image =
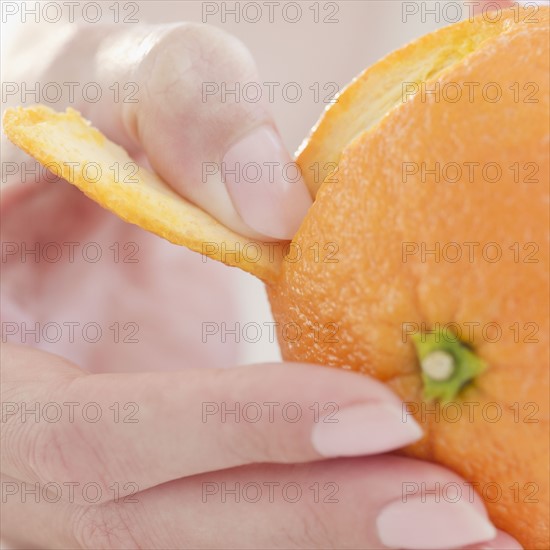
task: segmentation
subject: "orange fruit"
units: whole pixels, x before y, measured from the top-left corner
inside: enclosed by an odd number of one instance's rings
[[[140,168],[132,185],[114,181],[107,166],[130,159],[125,152],[92,128],[73,110],[60,115],[43,106],[7,111],[3,125],[11,140],[106,207],[126,219],[168,239],[256,274],[266,282],[284,359],[318,363],[366,373],[386,382],[404,401],[404,421],[411,414],[424,426],[425,438],[402,453],[442,464],[462,475],[483,496],[494,524],[516,537],[525,548],[549,549],[549,380],[548,271],[549,91],[548,8],[541,8],[534,17],[523,18],[519,9],[506,10],[493,22],[481,17],[439,30],[390,55],[358,76],[324,115],[297,157],[315,202],[286,252],[235,234],[174,193],[158,176]],[[99,181],[87,180],[83,166],[90,160],[106,167]],[[77,169],[69,173],[63,161],[77,162]]]
[[[332,162],[339,167],[323,184],[310,211],[293,240],[294,256],[303,253],[301,261],[284,261],[280,275],[267,285],[274,316],[280,327],[300,325],[300,336],[278,334],[284,359],[319,363],[363,372],[386,382],[396,391],[425,428],[426,438],[404,451],[409,455],[443,464],[478,486],[495,525],[511,533],[527,548],[549,548],[549,407],[548,244],[549,213],[548,10],[538,24],[514,24],[511,12],[501,25],[486,25],[492,30],[484,42],[478,40],[483,31],[474,30],[477,43],[459,42],[468,52],[440,74],[431,75],[427,90],[440,89],[440,95],[418,93],[390,109],[359,135],[350,126],[378,90],[388,71],[409,70],[406,57],[422,55],[415,51],[430,48],[429,57],[439,54],[440,36],[472,31],[476,25],[464,23],[431,35],[366,71],[320,123],[298,160],[309,178],[316,173],[305,168],[315,163]],[[467,83],[477,83],[470,100]],[[517,85],[525,95],[513,96]]]

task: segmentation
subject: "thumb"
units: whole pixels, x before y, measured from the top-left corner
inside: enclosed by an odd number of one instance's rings
[[[259,81],[256,66],[248,50],[235,38],[213,27],[195,24],[179,24],[155,28],[137,44],[131,46],[148,50],[135,65],[131,77],[139,86],[138,102],[122,104],[122,121],[127,131],[140,144],[155,171],[179,193],[237,232],[254,238],[289,239],[293,237],[312,201],[298,170],[285,148],[269,114],[264,100],[250,101],[241,97],[240,91],[247,82],[259,90]]]

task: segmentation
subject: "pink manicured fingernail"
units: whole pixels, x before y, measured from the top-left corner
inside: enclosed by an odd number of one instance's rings
[[[470,546],[471,550],[523,550],[523,546],[515,539],[509,535],[499,530],[496,538],[478,545]]]
[[[463,501],[453,502],[442,501],[438,502],[428,501],[423,497],[413,497],[405,500],[394,501],[383,508],[377,519],[378,534],[382,543],[390,548],[395,548],[415,550],[440,550],[446,548],[456,548],[489,540],[494,539],[497,533],[492,523],[471,504]]]
[[[421,438],[423,433],[419,425],[409,415],[404,421],[401,408],[398,404],[388,403],[372,403],[351,406],[341,410],[326,422],[321,418],[315,425],[312,432],[312,444],[319,454],[325,457],[354,456],[386,452],[414,442]]]
[[[265,125],[256,129],[236,143],[226,152],[222,164],[222,173],[225,184],[235,208],[245,223],[255,231],[272,238],[289,240],[293,237],[312,202],[309,192],[301,176],[297,166],[292,160],[283,145],[279,136],[271,126]]]

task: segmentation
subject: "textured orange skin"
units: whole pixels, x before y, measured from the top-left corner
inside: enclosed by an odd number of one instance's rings
[[[422,403],[422,393],[419,364],[410,338],[405,343],[401,323],[460,323],[464,338],[490,367],[455,398],[463,416],[453,424],[456,408],[439,417],[415,415],[425,428],[425,439],[403,451],[408,455],[441,463],[487,491],[486,504],[494,524],[516,537],[526,548],[549,549],[549,420],[548,232],[549,224],[548,15],[546,11],[542,24],[520,27],[492,40],[442,75],[439,82],[458,82],[499,82],[504,96],[495,103],[464,97],[455,104],[418,96],[390,112],[376,127],[358,137],[342,153],[335,182],[325,182],[293,242],[302,253],[300,261],[285,261],[279,278],[267,284],[269,296],[279,328],[290,322],[301,325],[301,338],[278,332],[284,359],[317,363],[364,372],[388,383],[406,402]],[[402,242],[424,242],[430,250],[438,243],[456,242],[462,244],[463,258],[455,263],[429,257],[422,263],[419,253],[403,261]],[[454,162],[463,166],[462,177],[455,183],[435,182],[433,176],[416,174],[403,183],[402,162],[426,163],[427,168]],[[470,182],[466,162],[499,163],[503,175],[496,183],[485,182],[478,171]],[[536,82],[538,103],[515,102],[509,85]],[[524,182],[528,172],[521,170],[518,184],[510,167],[514,162],[538,164],[537,183]],[[502,260],[492,263],[483,260],[480,249],[488,242],[498,242],[502,251]],[[499,340],[489,344],[479,328],[490,322],[497,322],[503,331]],[[481,242],[471,264],[464,242]],[[482,410],[486,403],[499,403],[503,418],[491,423],[497,408]],[[525,323],[535,323],[537,342],[526,342],[530,330],[523,329]],[[535,248],[521,249],[528,242],[536,243],[535,263],[524,262]],[[481,323],[470,340],[465,323]],[[516,262],[510,246],[520,243],[520,262]],[[510,326],[516,322],[521,328],[518,343]],[[503,492],[499,499],[495,494],[495,481]],[[465,402],[480,403],[467,409]]]

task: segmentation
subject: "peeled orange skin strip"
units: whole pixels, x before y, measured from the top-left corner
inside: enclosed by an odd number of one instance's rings
[[[314,199],[325,178],[338,178],[337,169],[341,153],[356,137],[374,126],[393,109],[404,103],[404,85],[409,86],[408,90],[413,92],[420,83],[434,83],[442,73],[471,54],[485,42],[518,25],[529,27],[530,18],[520,10],[509,8],[501,11],[500,20],[493,22],[483,15],[448,26],[426,35],[391,53],[365,70],[351,82],[327,108],[307,139],[302,144],[297,154],[297,162],[301,168],[303,177]],[[540,19],[544,10],[541,6],[539,11],[531,17]],[[426,85],[430,91],[434,86]]]
[[[218,222],[208,214],[179,195],[154,173],[142,167],[138,167],[123,148],[110,141],[79,114],[76,110],[69,108],[62,114],[42,105],[25,108],[7,109],[3,120],[4,130],[12,142],[54,173],[77,187],[93,200],[126,221],[135,224],[176,244],[185,246],[204,255],[242,269],[265,281],[275,278],[281,265],[284,243],[265,243],[239,235]]]

